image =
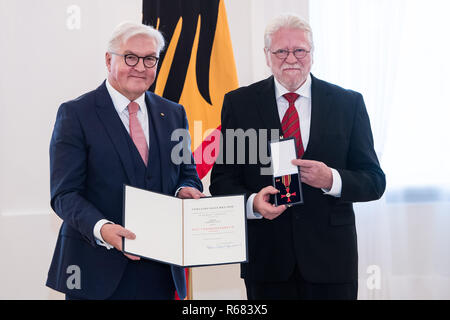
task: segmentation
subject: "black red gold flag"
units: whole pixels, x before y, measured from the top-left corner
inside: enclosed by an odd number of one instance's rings
[[[143,0],[143,23],[154,27],[162,33],[167,43],[166,48],[160,55],[157,79],[150,90],[161,96],[181,104],[186,108],[191,138],[191,146],[197,166],[197,172],[202,180],[212,168],[211,156],[217,157],[219,148],[220,117],[224,94],[238,87],[238,81],[224,1],[220,0]],[[192,296],[192,285],[188,280],[188,298]]]

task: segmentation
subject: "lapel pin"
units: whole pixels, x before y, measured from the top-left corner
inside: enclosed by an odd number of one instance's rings
[[[165,115],[164,113],[160,113],[160,114],[163,118]]]

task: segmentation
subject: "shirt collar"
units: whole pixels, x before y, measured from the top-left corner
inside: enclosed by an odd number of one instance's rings
[[[311,98],[311,86],[312,82],[311,75],[309,74],[304,84],[294,92],[298,94],[302,97]],[[278,81],[275,77],[274,79],[275,85],[275,93],[277,101],[280,98],[285,94],[290,92],[280,83]]]
[[[115,108],[119,114],[125,111],[131,101],[126,97],[114,88],[109,82],[109,80],[106,80],[106,86],[109,93],[111,97],[113,104]],[[145,91],[140,97],[133,101],[139,104],[140,108],[141,111],[145,114],[146,114],[145,95]]]

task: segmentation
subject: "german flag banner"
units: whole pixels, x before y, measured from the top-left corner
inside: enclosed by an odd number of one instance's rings
[[[223,0],[143,0],[143,24],[152,25],[162,33],[167,42],[166,49],[161,53],[157,79],[150,90],[161,96],[181,104],[186,108],[191,138],[191,146],[197,166],[198,175],[202,180],[210,171],[219,151],[220,117],[224,94],[238,87],[237,75],[225,7]],[[186,270],[188,282],[188,299],[192,299],[192,286],[190,272]]]

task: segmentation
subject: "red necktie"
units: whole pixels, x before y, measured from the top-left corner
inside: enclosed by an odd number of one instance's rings
[[[144,162],[147,166],[148,158],[148,147],[144,132],[140,123],[137,117],[137,113],[139,109],[139,105],[135,102],[131,102],[128,106],[129,118],[129,123],[130,135]]]
[[[288,93],[282,96],[289,102],[289,107],[284,116],[282,122],[282,127],[284,138],[294,137],[296,145],[298,158],[302,157],[304,153],[304,149],[301,136],[298,113],[295,107],[295,101],[298,99],[299,95],[295,93]]]

